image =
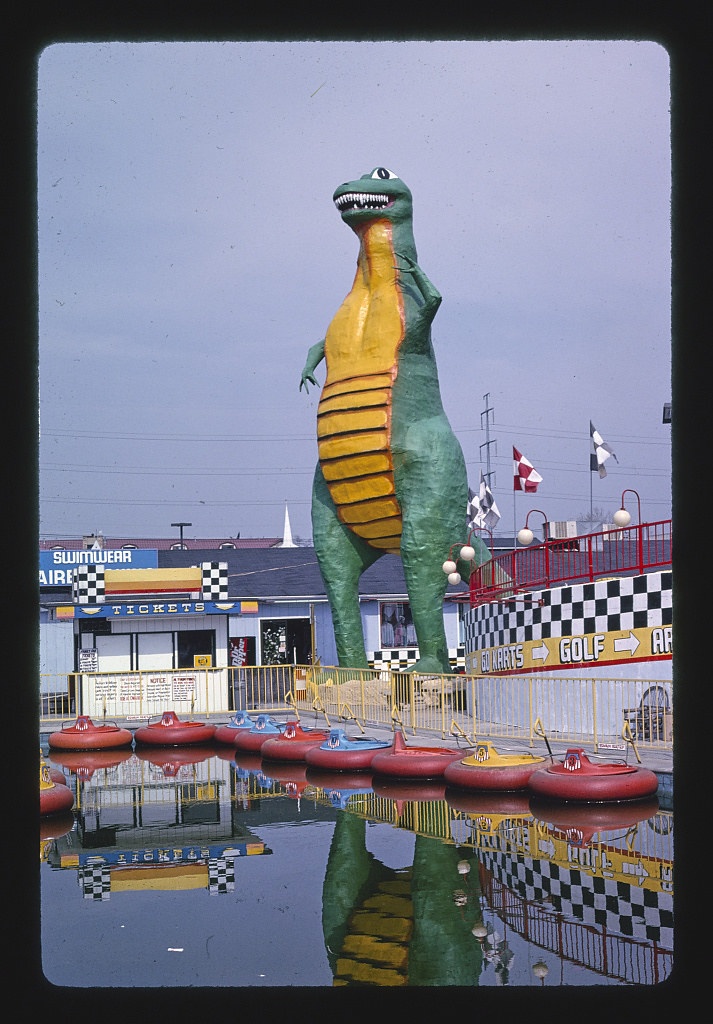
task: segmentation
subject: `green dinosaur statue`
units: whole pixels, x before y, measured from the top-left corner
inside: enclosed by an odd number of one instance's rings
[[[403,181],[388,168],[379,167],[357,180],[340,185],[332,196],[339,214],[360,240],[354,284],[329,326],[325,339],[309,349],[299,388],[316,385],[315,369],[324,358],[327,372],[317,411],[318,462],[313,483],[312,508],[313,541],[332,613],[339,666],[368,668],[358,598],[359,577],[384,553],[400,553],[420,657],[410,671],[421,673],[451,673],[442,609],[447,582],[442,566],[453,543],[466,541],[467,475],[462,450],[443,409],[430,328],[442,297],[418,264],[412,226],[412,194]],[[473,537],[477,565],[491,557],[482,540]],[[459,562],[460,575],[468,579],[470,566]]]

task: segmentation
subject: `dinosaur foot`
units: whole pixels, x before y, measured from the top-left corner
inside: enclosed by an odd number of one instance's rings
[[[446,667],[436,658],[431,656],[425,656],[417,661],[408,671],[415,674],[428,675],[433,675],[452,674],[452,669],[449,663]]]

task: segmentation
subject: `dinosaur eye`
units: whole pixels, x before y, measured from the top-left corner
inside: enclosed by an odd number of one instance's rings
[[[377,167],[372,173],[371,177],[374,179],[382,179],[380,180],[395,179],[399,176],[385,167]]]

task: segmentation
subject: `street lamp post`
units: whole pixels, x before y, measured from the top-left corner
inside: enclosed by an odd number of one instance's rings
[[[534,511],[543,516],[544,524],[544,567],[545,581],[549,582],[549,539],[548,522],[546,514],[542,510],[536,509],[532,509],[527,513],[525,525],[518,533],[517,538],[518,542],[524,546],[530,545],[534,539],[534,535],[532,531],[529,527],[529,517]]]
[[[544,520],[544,533],[545,541],[549,541],[548,522],[546,515],[542,510],[536,509],[532,509],[527,513],[525,525],[517,534],[517,539],[523,546],[527,546],[532,543],[534,536],[532,531],[529,527],[529,518],[532,513],[536,512],[542,515]]]
[[[170,525],[179,529],[180,546],[182,550],[184,546],[183,541],[183,533],[184,527],[188,527],[193,525],[192,523],[183,521],[181,522],[175,522]]]
[[[475,526],[469,532],[467,543],[456,542],[451,545],[447,559],[443,564],[442,568],[448,577],[448,582],[452,585],[456,585],[461,582],[461,577],[457,570],[457,560],[459,559],[465,562],[474,562],[476,553],[471,541],[475,530],[481,530],[487,533],[490,538],[490,550],[492,558],[493,536],[492,531],[486,527]],[[453,552],[456,547],[460,548],[458,555],[454,557]]]
[[[631,523],[631,515],[625,507],[624,502],[624,498],[627,493],[634,494],[637,500],[638,516],[637,541],[637,555],[639,566],[639,571],[643,573],[643,535],[641,519],[641,501],[638,492],[632,489],[626,489],[622,492],[621,501],[621,508],[614,513],[613,518],[614,524],[621,529],[626,528]]]
[[[626,489],[622,492],[621,501],[621,508],[614,513],[613,520],[615,525],[621,529],[629,525],[632,517],[624,505],[624,496],[628,493],[635,495],[637,500],[638,514],[638,523],[641,527],[641,503],[639,493],[632,489]]]

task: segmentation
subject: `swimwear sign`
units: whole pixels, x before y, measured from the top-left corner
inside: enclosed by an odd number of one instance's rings
[[[672,659],[672,629],[670,625],[574,636],[545,638],[484,649],[467,655],[467,672],[476,675],[535,671],[539,669],[579,668],[591,665],[604,666],[645,660]]]
[[[39,587],[72,587],[74,569],[79,565],[98,565],[118,569],[158,568],[158,549],[101,549],[69,550],[62,549],[39,552]]]

